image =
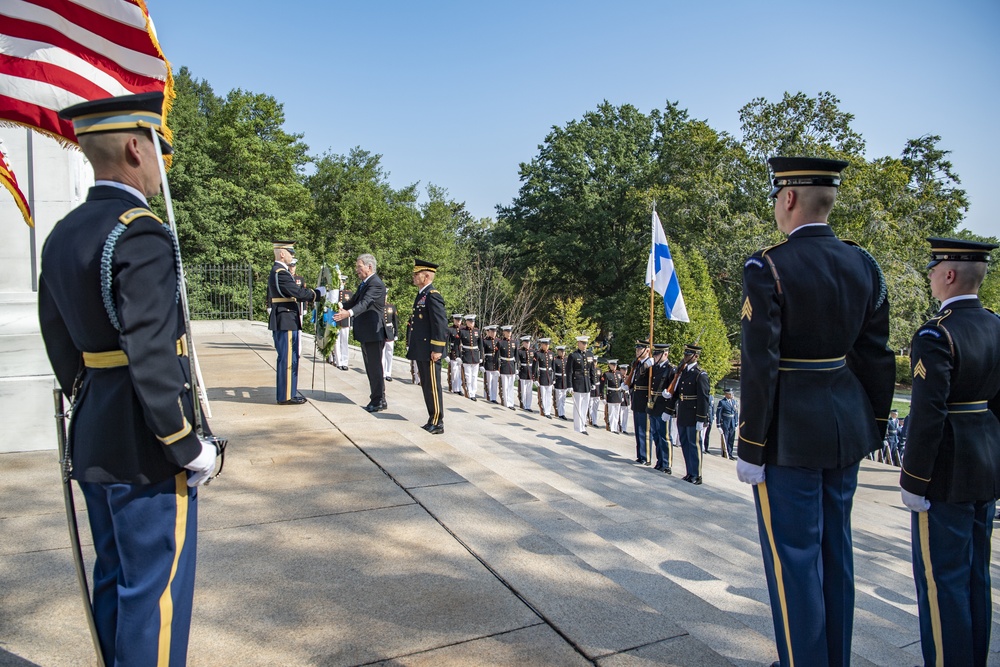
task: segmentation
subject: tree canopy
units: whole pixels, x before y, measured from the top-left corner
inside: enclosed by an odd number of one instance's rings
[[[254,267],[256,314],[263,318],[264,279],[272,263],[271,240],[296,239],[300,273],[310,283],[323,262],[349,275],[358,254],[371,253],[404,318],[416,293],[411,280],[414,256],[442,265],[435,281],[450,311],[479,312],[479,323],[515,324],[519,333],[546,333],[563,343],[584,332],[611,343],[609,354],[630,361],[634,339],[648,337],[650,292],[644,283],[654,205],[665,229],[691,323],[668,322],[659,296],[654,297],[654,340],[671,343],[673,360],[684,343],[697,339],[704,348],[701,363],[717,382],[738,356],[742,265],[751,252],[780,240],[766,195],[769,189],[766,157],[781,154],[831,157],[849,161],[830,222],[837,234],[866,246],[880,263],[890,288],[892,347],[901,351],[933,307],[925,274],[928,235],[981,238],[960,228],[970,204],[941,137],[932,133],[906,141],[898,156],[866,156],[866,141],[852,125],[854,118],[832,93],[787,93],[778,101],[756,98],[740,109],[741,136],[735,137],[693,117],[675,101],[648,112],[607,102],[550,130],[536,152],[519,166],[520,188],[512,202],[497,206],[497,219],[475,219],[460,200],[434,184],[393,185],[379,155],[357,146],[345,154],[311,155],[302,135],[287,130],[282,103],[267,95],[237,89],[221,97],[184,67],[174,76],[177,95],[171,115],[176,151],[169,177],[185,263],[248,263]],[[999,256],[980,292],[987,307],[1000,308]]]

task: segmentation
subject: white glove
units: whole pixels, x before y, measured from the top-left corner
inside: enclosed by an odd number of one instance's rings
[[[705,425],[703,422],[697,422],[696,425],[696,432],[699,433],[703,432]]]
[[[739,481],[747,484],[756,485],[764,482],[765,478],[765,465],[757,465],[747,462],[742,459],[737,459],[737,463],[736,470]]]
[[[661,413],[661,420],[665,422],[667,422],[669,418],[669,416],[668,414],[664,412],[665,413]]]
[[[653,364],[654,363],[652,359],[653,358],[646,357],[642,362],[643,367],[647,368]]]
[[[920,496],[901,488],[901,495],[903,504],[909,509],[914,512],[924,512],[929,510],[931,504],[924,496]]]
[[[202,485],[208,481],[215,469],[217,451],[216,446],[205,440],[201,440],[202,450],[200,454],[193,460],[184,467],[196,473],[188,477],[187,484],[190,488]]]
[[[320,299],[321,299],[325,298],[327,291],[326,287],[321,286],[317,286],[314,290],[317,294]]]

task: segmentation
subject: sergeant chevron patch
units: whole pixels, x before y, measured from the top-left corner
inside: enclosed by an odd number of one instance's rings
[[[748,296],[747,296],[742,307],[741,312],[741,319],[745,319],[748,321],[752,321],[752,307]]]
[[[913,377],[919,377],[922,379],[926,379],[926,369],[922,362],[919,358],[917,363],[913,369]]]

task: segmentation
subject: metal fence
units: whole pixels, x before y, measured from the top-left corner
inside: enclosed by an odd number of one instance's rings
[[[202,264],[185,267],[191,320],[253,319],[253,274],[250,264]]]

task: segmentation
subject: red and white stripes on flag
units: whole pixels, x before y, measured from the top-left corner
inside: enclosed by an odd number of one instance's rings
[[[0,182],[12,195],[25,221],[29,226],[33,227],[34,223],[32,219],[30,209],[26,198],[19,188],[17,182],[16,178],[8,163],[7,158],[2,148],[2,142],[0,142]]]
[[[163,91],[165,95],[163,115],[165,136],[171,139],[166,124],[167,110],[174,96],[171,69],[160,48],[144,0],[0,0],[0,123],[13,123],[36,129],[64,143],[77,143],[71,122],[58,118],[58,110],[80,102],[143,92]]]

